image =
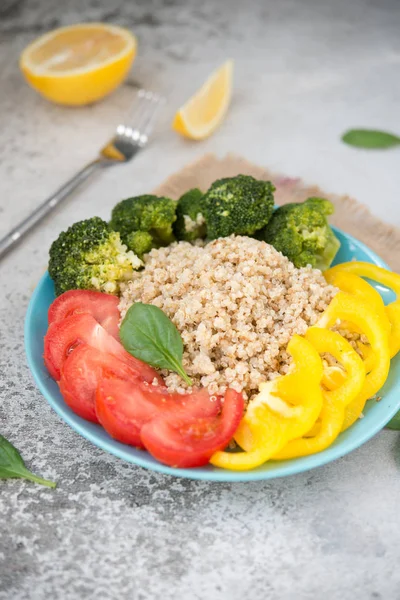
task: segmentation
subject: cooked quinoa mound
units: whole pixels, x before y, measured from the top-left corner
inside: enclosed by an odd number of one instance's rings
[[[133,303],[138,301],[154,305],[162,309],[174,323],[182,336],[184,345],[183,366],[196,385],[207,387],[212,394],[223,394],[229,386],[244,392],[245,398],[250,398],[256,393],[261,382],[287,372],[291,360],[285,349],[293,334],[304,334],[308,327],[314,324],[334,296],[336,289],[327,284],[320,271],[308,267],[298,269],[289,260],[267,243],[249,237],[233,235],[227,238],[220,238],[204,246],[192,245],[187,242],[175,243],[167,247],[153,250],[144,258],[145,268],[140,272],[135,272],[132,281],[124,285],[120,305],[122,318]],[[178,375],[165,372],[166,384],[170,390],[184,392],[186,385]]]

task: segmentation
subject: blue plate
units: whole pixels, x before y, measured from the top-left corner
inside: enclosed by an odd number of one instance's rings
[[[55,298],[53,284],[48,274],[44,274],[33,294],[27,311],[25,323],[25,345],[28,363],[39,388],[49,403],[64,421],[80,434],[99,447],[127,461],[146,468],[166,474],[194,479],[214,481],[241,481],[264,480],[296,474],[325,464],[351,452],[379,432],[400,408],[400,354],[393,359],[388,380],[380,393],[382,400],[378,403],[369,400],[364,411],[364,418],[359,420],[349,429],[340,435],[328,449],[317,454],[291,460],[270,462],[254,470],[243,472],[228,471],[211,466],[191,469],[180,469],[167,467],[155,460],[146,452],[128,446],[115,441],[98,425],[86,421],[74,414],[64,402],[55,381],[50,378],[43,362],[43,340],[47,327],[47,309]],[[351,236],[336,230],[342,245],[336,259],[335,264],[355,259],[370,262],[383,267],[389,268],[378,256],[362,243]],[[386,304],[394,299],[392,292],[384,288],[377,286]]]

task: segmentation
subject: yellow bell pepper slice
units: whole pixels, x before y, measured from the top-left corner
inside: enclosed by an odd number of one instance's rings
[[[390,364],[390,358],[388,338],[386,329],[378,315],[366,303],[350,294],[340,291],[333,299],[317,323],[317,327],[331,328],[339,319],[351,322],[365,334],[368,340],[375,359],[373,367],[366,376],[362,390],[346,409],[343,430],[352,425],[360,415],[367,400],[373,396],[383,385],[388,375]]]
[[[370,284],[363,280],[360,276],[348,271],[339,269],[340,265],[324,272],[325,279],[331,284],[343,291],[351,294],[365,301],[376,313],[380,317],[389,337],[391,334],[391,323],[388,317],[384,303],[380,295]],[[375,360],[374,355],[370,347],[358,341],[357,345],[362,354],[365,365],[368,373],[372,368]],[[344,322],[342,325],[343,329],[348,329],[357,333],[362,333],[358,328]]]
[[[348,271],[339,269],[343,265],[339,265],[330,269],[323,274],[327,282],[343,291],[354,295],[360,298],[366,302],[384,319],[385,317],[385,306],[381,296],[375,289],[358,275]]]
[[[323,360],[324,368],[322,382],[321,382],[324,387],[329,390],[333,390],[337,388],[342,385],[346,378],[346,373],[341,367],[337,366],[326,365]]]
[[[322,385],[329,390],[333,390],[342,385],[346,377],[346,373],[340,366],[326,365],[323,360],[324,368],[322,381]],[[375,362],[375,356],[370,345],[359,342],[357,344],[358,348],[361,353],[361,357],[363,361],[366,373],[369,373],[373,369]],[[345,329],[353,330],[350,324]]]
[[[349,262],[339,264],[331,268],[324,273],[324,276],[329,278],[340,272],[345,271],[359,276],[368,278],[381,284],[393,290],[398,298],[400,295],[400,275],[371,263],[359,261],[351,261]]]
[[[333,402],[346,406],[350,403],[352,399],[358,395],[364,385],[366,373],[364,364],[361,358],[346,339],[337,333],[329,330],[316,327],[311,327],[306,332],[305,337],[314,347],[319,354],[328,353],[332,355],[343,367],[346,373],[345,379],[341,386],[333,390],[324,392],[324,396],[331,398]]]
[[[364,362],[366,373],[370,372],[374,366],[376,359],[374,354],[370,345],[366,344],[361,343],[363,342],[358,342],[357,346],[361,352],[362,358]]]
[[[235,435],[235,439],[246,451],[234,453],[219,451],[212,456],[210,462],[215,466],[233,470],[248,470],[261,465],[284,447],[290,440],[304,435],[316,421],[322,409],[323,399],[320,384],[322,373],[322,362],[318,353],[310,343],[302,337],[294,335],[286,348],[293,358],[292,370],[286,375],[260,385],[260,393],[250,402],[245,415]]]
[[[365,379],[365,367],[361,358],[348,342],[339,333],[324,329],[313,327],[307,330],[305,337],[314,347],[319,354],[328,353],[335,357],[338,362],[344,367],[344,376],[340,385],[331,391],[323,391],[323,405],[320,416],[319,424],[315,426],[314,435],[309,435],[313,432],[308,432],[307,436],[290,441],[282,450],[275,455],[273,459],[280,460],[303,456],[319,452],[330,446],[339,434],[343,425],[346,407],[361,392]]]
[[[368,278],[379,283],[384,286],[393,290],[396,295],[396,300],[385,307],[385,311],[391,325],[391,332],[389,338],[390,356],[393,357],[400,349],[400,275],[373,264],[359,261],[350,261],[352,262],[343,263],[333,267],[324,273],[328,281],[334,279],[339,273],[344,272]]]

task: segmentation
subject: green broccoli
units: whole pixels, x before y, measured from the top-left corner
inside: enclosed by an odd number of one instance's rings
[[[140,259],[153,248],[154,244],[153,236],[149,232],[143,231],[135,231],[130,233],[126,237],[126,241],[128,248],[134,252]]]
[[[130,235],[139,231],[146,232],[152,236],[152,244],[150,248],[146,241],[147,252],[153,247],[165,246],[176,240],[173,234],[172,226],[176,219],[176,201],[165,197],[158,197],[154,195],[141,195],[143,196],[132,197],[119,202],[113,209],[110,224],[112,229],[119,232],[123,243],[127,244],[129,248],[135,251],[135,236]],[[141,237],[140,247],[142,247],[143,241]]]
[[[274,204],[273,192],[276,188],[268,181],[260,181],[246,175],[237,175],[237,176],[218,180],[213,183],[202,199],[202,207],[207,229],[207,238],[212,239],[228,236],[232,234],[245,235],[251,235],[265,226],[271,217]]]
[[[108,224],[97,216],[76,223],[60,234],[58,238],[52,243],[49,254],[49,273],[55,284],[55,289],[57,296],[70,289],[95,289],[104,292],[118,294],[120,283],[131,278],[134,269],[138,269],[143,264],[132,251],[127,252],[126,246],[122,244],[119,233],[110,230]]]
[[[287,204],[276,209],[270,221],[260,233],[260,238],[272,245],[289,259],[297,268],[308,265],[323,270],[327,269],[332,262],[341,244],[329,226],[327,216],[334,212],[334,208],[331,202],[325,199],[312,197],[301,203],[295,203]]]
[[[176,208],[176,214],[177,218],[174,224],[174,231],[175,235],[178,240],[193,241],[198,238],[204,238],[206,235],[206,226],[202,211],[201,201],[203,197],[203,193],[198,188],[194,188],[185,193],[179,199]]]

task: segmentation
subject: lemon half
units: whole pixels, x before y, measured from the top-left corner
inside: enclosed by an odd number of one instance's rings
[[[29,84],[44,97],[54,102],[65,105],[85,105],[99,100],[117,88],[126,76],[136,55],[137,45],[136,38],[127,29],[107,24],[91,23],[74,25],[57,29],[38,38],[24,50],[20,58],[20,67]]]

